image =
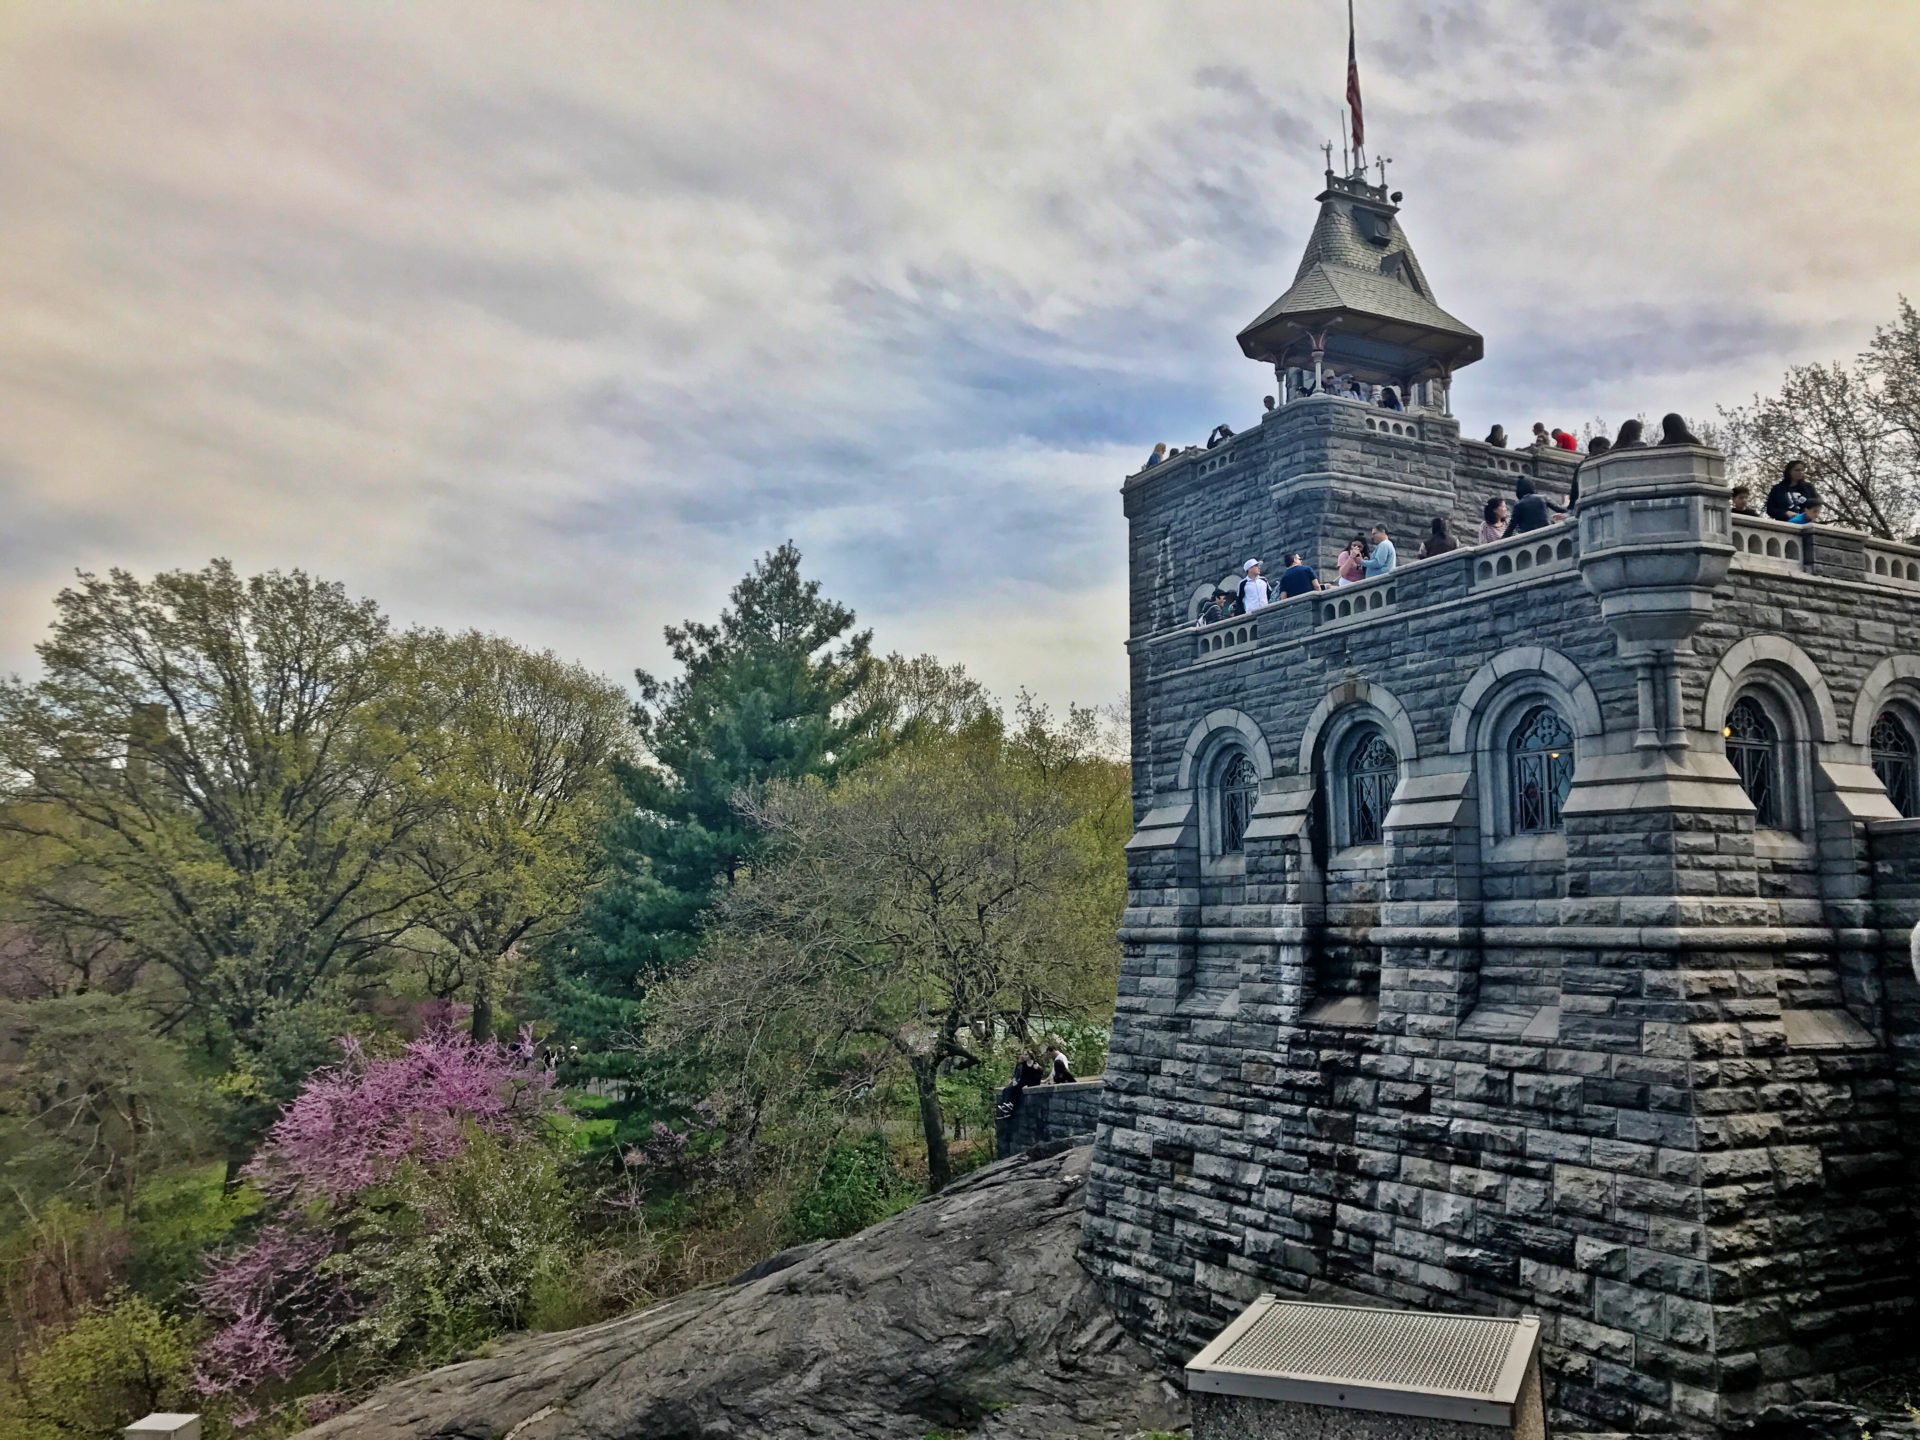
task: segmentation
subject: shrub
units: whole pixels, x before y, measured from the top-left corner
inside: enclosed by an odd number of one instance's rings
[[[25,1436],[59,1437],[63,1440],[112,1440],[126,1424],[149,1412],[183,1406],[190,1393],[189,1377],[194,1347],[192,1329],[141,1296],[123,1296],[89,1312],[29,1355],[21,1363],[14,1409],[26,1423],[19,1428]]]
[[[795,1240],[835,1239],[852,1234],[910,1205],[920,1195],[909,1179],[897,1168],[886,1136],[876,1132],[859,1139],[837,1143],[828,1149],[814,1183],[797,1199],[790,1216],[790,1230]]]
[[[409,1163],[388,1183],[362,1196],[342,1250],[323,1267],[372,1303],[363,1315],[344,1326],[332,1341],[384,1366],[439,1363],[500,1331],[524,1326],[538,1296],[552,1297],[554,1283],[567,1275],[576,1238],[573,1201],[553,1147],[511,1142],[476,1131],[456,1156],[436,1164]]]

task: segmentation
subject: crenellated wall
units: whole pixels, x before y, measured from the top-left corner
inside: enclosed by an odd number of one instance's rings
[[[1920,584],[1891,573],[1920,554],[1848,534],[1730,517],[1717,454],[1693,448],[1632,452],[1585,467],[1574,521],[1197,632],[1182,622],[1194,583],[1218,579],[1223,556],[1335,545],[1364,517],[1384,514],[1409,559],[1417,537],[1403,516],[1473,513],[1496,482],[1447,421],[1420,416],[1417,436],[1381,436],[1365,406],[1323,400],[1288,407],[1207,475],[1147,472],[1130,482],[1135,813],[1117,1014],[1088,1203],[1085,1253],[1131,1326],[1181,1361],[1259,1291],[1346,1294],[1483,1312],[1542,1314],[1555,1406],[1585,1427],[1650,1432],[1723,1428],[1764,1402],[1828,1394],[1856,1368],[1912,1345],[1915,1102],[1920,1095],[1920,1008],[1906,947],[1920,908],[1920,825],[1900,819],[1870,765],[1867,727],[1887,706],[1920,705]],[[1768,756],[1784,798],[1775,824],[1763,824],[1720,731],[1747,698],[1778,728]],[[1353,759],[1373,734],[1392,748],[1391,802],[1378,835],[1352,833]],[[1570,782],[1554,824],[1521,826],[1529,779],[1568,759]],[[1244,801],[1221,786],[1241,755],[1254,777]],[[1224,847],[1221,817],[1245,804],[1244,841]]]

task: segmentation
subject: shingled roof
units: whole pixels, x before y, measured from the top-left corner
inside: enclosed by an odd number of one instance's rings
[[[1327,362],[1366,379],[1393,380],[1429,373],[1442,366],[1452,370],[1483,356],[1481,335],[1438,306],[1383,186],[1329,175],[1327,189],[1318,197],[1322,208],[1291,287],[1238,336],[1243,352],[1255,359],[1277,363],[1290,352],[1289,363],[1306,363],[1305,333],[1326,328]]]

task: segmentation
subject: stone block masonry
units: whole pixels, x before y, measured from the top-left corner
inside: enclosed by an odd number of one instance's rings
[[[1324,396],[1284,407],[1248,436],[1128,481],[1135,806],[1117,1009],[1082,1250],[1129,1327],[1180,1364],[1260,1291],[1541,1318],[1551,1405],[1571,1428],[1645,1433],[1727,1430],[1765,1404],[1831,1395],[1860,1367],[1912,1350],[1920,1002],[1907,951],[1920,911],[1920,824],[1902,817],[1869,734],[1884,715],[1920,731],[1920,590],[1879,580],[1861,537],[1730,516],[1719,456],[1694,446],[1628,451],[1583,465],[1575,519],[1528,536],[1410,564],[1431,514],[1472,535],[1481,503],[1527,465],[1555,495],[1569,468],[1559,457],[1465,445],[1445,415],[1398,416]],[[1301,549],[1325,570],[1342,539],[1384,517],[1405,557],[1396,574],[1195,632],[1190,601],[1245,557]]]
[[[1093,1135],[1098,1121],[1104,1082],[1097,1078],[1065,1084],[1048,1084],[1027,1088],[1010,1118],[996,1120],[996,1155],[1006,1158],[1039,1144]]]

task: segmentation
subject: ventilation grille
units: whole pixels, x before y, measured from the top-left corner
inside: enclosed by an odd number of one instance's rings
[[[1538,1322],[1532,1318],[1500,1319],[1277,1300],[1267,1295],[1250,1307],[1187,1367],[1190,1386],[1197,1390],[1414,1414],[1491,1419],[1513,1406],[1537,1342]]]

